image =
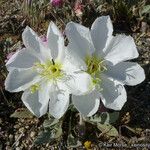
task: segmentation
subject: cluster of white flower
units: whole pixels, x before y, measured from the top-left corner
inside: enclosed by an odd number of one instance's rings
[[[129,62],[127,61],[138,57],[138,53],[132,36],[120,35],[113,36],[113,27],[109,16],[102,16],[95,20],[90,30],[82,25],[72,22],[68,23],[65,30],[66,35],[69,41],[67,48],[64,44],[64,38],[62,34],[53,22],[49,24],[46,40],[46,44],[41,39],[31,28],[26,27],[22,35],[23,41],[25,48],[15,53],[9,60],[6,65],[9,72],[5,82],[5,89],[11,92],[25,91],[22,96],[22,101],[31,112],[38,117],[42,116],[49,111],[50,114],[56,118],[61,118],[64,114],[70,104],[69,95],[72,94],[72,101],[71,101],[80,113],[85,116],[90,116],[96,113],[102,102],[106,108],[117,110],[120,110],[128,98],[126,92],[124,85],[135,85],[141,83],[145,78],[144,70],[136,62]]]

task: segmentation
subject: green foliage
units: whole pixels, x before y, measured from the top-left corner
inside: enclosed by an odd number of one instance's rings
[[[109,124],[103,124],[97,123],[97,128],[103,133],[101,134],[106,134],[108,136],[114,136],[114,137],[118,136],[118,132],[116,128]]]
[[[140,17],[141,17],[143,21],[148,22],[146,23],[150,24],[150,5],[143,5],[139,10]]]
[[[38,144],[40,144],[53,142],[57,140],[61,137],[62,133],[62,129],[61,126],[56,126],[58,127],[54,127],[52,130],[52,128],[48,128],[43,131],[40,132],[40,133],[34,142],[34,144],[40,145]]]
[[[100,123],[102,121],[101,114],[99,115],[100,114],[96,114],[92,116],[87,118],[84,118],[86,122],[88,122],[92,124],[95,124],[99,122]]]
[[[30,21],[31,25],[36,26],[38,26],[39,22],[40,24],[42,20],[45,16],[45,10],[46,6],[51,2],[48,0],[39,0],[41,1],[33,0],[25,0],[23,3],[22,8],[23,14],[28,17],[29,21]]]
[[[34,142],[34,144],[38,144],[37,145],[50,142],[53,140],[51,133],[51,130],[44,130],[46,131],[41,131],[38,136]]]
[[[34,142],[34,144],[40,145],[38,144],[40,144],[53,142],[57,140],[59,140],[59,139],[62,135],[63,131],[62,133],[62,121],[54,118],[51,115],[48,120],[45,120],[43,124],[44,130],[45,131],[41,131],[41,132],[38,136]]]
[[[106,134],[108,136],[118,136],[118,132],[116,128],[110,124],[112,124],[113,123],[117,121],[115,120],[117,120],[119,116],[119,112],[107,113],[109,112],[105,112],[103,113],[94,115],[94,116],[88,118],[84,118],[85,120],[86,121],[92,124],[97,126],[97,128],[103,133],[101,134]]]
[[[16,118],[20,118],[18,119],[23,118],[33,118],[33,114],[32,116],[31,112],[29,112],[29,110],[25,108],[23,108],[19,109],[21,108],[17,109],[13,114],[12,113],[10,117]]]
[[[106,124],[111,124],[115,122],[117,121],[115,120],[117,120],[119,116],[119,112],[107,113],[109,112],[103,112],[105,113],[97,114],[93,115],[92,117],[84,118],[85,120],[86,121],[93,124],[97,123],[95,124],[100,123],[104,124],[108,123]]]
[[[110,121],[106,122],[111,124],[116,122],[119,117],[119,112],[112,112],[114,113],[109,113],[109,120]]]
[[[61,137],[62,133],[62,129],[59,125],[58,127],[53,128],[55,129],[48,128],[43,131],[40,132],[40,133],[34,142],[34,144],[40,145],[38,144],[48,143],[52,142]]]
[[[144,14],[150,14],[150,5],[145,5],[147,6],[143,6],[141,12],[142,16]]]
[[[70,133],[68,136],[67,143],[68,147],[73,148],[74,148],[78,147],[82,145],[82,143]]]
[[[142,18],[143,16],[143,18],[146,22],[150,23],[150,5],[147,5],[143,6],[140,10],[140,14]]]
[[[59,124],[59,120],[54,118],[51,116],[50,115],[49,119],[45,120],[43,124],[44,128],[51,128],[57,124],[58,122]]]
[[[118,3],[122,1],[124,3],[130,8],[131,7],[134,5],[137,5],[139,3],[137,2],[142,2],[142,0],[105,0],[106,2],[112,5],[113,3],[114,5],[114,2]]]
[[[129,8],[133,6],[133,5],[137,5],[139,0],[123,0]]]
[[[133,16],[132,12],[131,7],[128,3],[125,2],[125,0],[113,0],[113,5],[114,9],[113,10],[114,14],[114,18],[117,20],[123,20],[129,22],[131,20]]]

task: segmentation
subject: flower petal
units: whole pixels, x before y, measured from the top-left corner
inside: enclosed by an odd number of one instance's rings
[[[131,36],[122,35],[118,35],[114,37],[113,38],[110,43],[105,53],[105,58],[104,56],[105,60],[111,61],[110,62],[114,65],[122,61],[124,61],[132,59],[139,57],[137,56],[139,55],[135,45],[134,40]]]
[[[18,69],[16,68],[20,69],[24,69],[31,68],[34,64],[34,63],[39,61],[38,58],[37,58],[31,53],[30,52],[30,51],[26,49],[23,49],[17,52],[10,58],[6,64],[7,69],[9,70],[14,69]]]
[[[66,82],[65,80],[65,83],[67,87],[70,90],[68,91],[74,95],[82,95],[87,94],[87,93],[92,91],[94,88],[91,76],[87,73],[85,72],[81,72],[81,71],[79,72],[75,72],[77,73],[70,74],[70,78],[69,76]]]
[[[109,76],[117,80],[122,82],[123,84],[130,85],[136,85],[140,83],[145,79],[145,75],[144,71],[142,67],[136,63],[132,62],[121,62],[114,66],[110,66],[109,69],[107,66],[107,70],[109,70],[105,73]]]
[[[66,60],[67,58],[70,62],[71,63],[75,65],[73,66],[77,66],[75,67],[81,69],[79,70],[84,70],[84,72],[87,68],[85,61],[85,59],[82,59],[78,53],[75,52],[77,51],[75,51],[73,46],[70,42],[68,46],[67,45],[66,56]]]
[[[111,20],[109,16],[103,16],[98,18],[97,18],[92,25],[91,30],[91,36],[96,50],[96,54],[98,54],[102,57],[103,57],[105,49],[105,46],[106,48],[112,38],[113,28],[113,26]]]
[[[51,54],[49,49],[45,46],[44,45],[41,40],[39,36],[38,38],[38,36],[31,28],[27,26],[24,31],[22,35],[23,42],[26,48],[29,50],[42,61],[44,61],[48,59],[51,59]]]
[[[38,76],[36,71],[34,71],[31,67],[30,69],[22,70],[14,69],[11,71],[9,73],[5,81],[5,89],[11,92],[16,92],[23,91],[28,88],[32,85],[36,83],[40,80],[40,77]]]
[[[56,89],[52,92],[50,92],[50,96],[49,109],[49,113],[54,117],[59,119],[60,118],[63,116],[67,109],[69,104],[69,94],[68,92],[63,90],[64,89],[58,89],[57,87],[57,90],[55,86],[54,88]]]
[[[72,63],[68,57],[65,57],[64,61],[62,66],[63,66],[62,70],[68,75],[69,75],[77,71],[78,71],[82,70],[78,68],[76,64],[75,66],[75,63]],[[72,55],[72,57],[73,57],[73,56]]]
[[[90,33],[90,30],[87,28],[81,25],[76,23],[71,22],[67,24],[65,32],[67,36],[70,43],[69,49],[67,50],[77,53],[78,57],[82,58],[80,59],[86,59],[84,58],[88,55],[91,55],[95,50],[93,45]]]
[[[108,108],[116,110],[120,110],[123,106],[127,99],[127,96],[126,91],[122,83],[118,82],[118,81],[103,75],[102,77],[101,75],[102,80],[101,85],[100,85],[102,89],[101,94],[102,94],[101,99],[105,107]]]
[[[96,90],[92,91],[92,92],[85,95],[79,96],[74,96],[73,94],[72,100],[74,105],[78,110],[79,112],[85,116],[91,116],[96,113],[99,107],[100,103],[100,94],[97,94],[99,93]]]
[[[22,100],[25,105],[35,116],[40,117],[46,113],[48,108],[49,97],[50,85],[46,84],[47,83],[44,83],[40,84],[40,89],[36,91],[33,93],[32,94],[30,89],[25,90],[25,91],[22,96]]]
[[[61,61],[64,59],[65,55],[64,55],[65,53],[64,48],[65,50],[64,43],[64,39],[62,34],[57,27],[53,22],[51,22],[48,28],[47,37],[48,47],[50,48],[52,57],[55,61],[56,58]]]

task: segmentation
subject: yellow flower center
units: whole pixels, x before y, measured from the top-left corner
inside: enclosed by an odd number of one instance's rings
[[[57,81],[55,80],[62,78],[64,74],[63,73],[61,69],[62,69],[62,64],[58,63],[59,62],[54,63],[51,61],[47,61],[45,64],[37,63],[35,65],[36,70],[38,71],[40,75],[48,80],[53,80]]]
[[[94,56],[90,57],[92,56],[87,56],[85,60],[87,67],[87,73],[91,74],[89,75],[95,75],[93,76],[98,75],[105,70],[106,70],[106,68],[104,64],[104,61],[97,57],[98,56]]]
[[[96,56],[88,56],[85,58],[85,62],[87,66],[87,70],[86,72],[90,74],[92,76],[93,80],[92,86],[93,85],[99,85],[100,81],[101,81],[100,76],[103,71],[107,70],[104,63],[104,60],[102,60]]]
[[[53,81],[54,82],[63,77],[64,75],[64,73],[62,71],[62,64],[58,63],[59,62],[54,63],[51,61],[49,60],[45,63],[38,63],[40,62],[35,63],[33,69],[34,69],[38,72],[40,76],[49,81]],[[31,93],[35,93],[38,89],[39,91],[40,85],[38,82],[37,84],[35,84],[30,87]]]

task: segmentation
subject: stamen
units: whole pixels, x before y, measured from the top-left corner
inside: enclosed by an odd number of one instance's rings
[[[85,60],[85,62],[87,66],[87,71],[85,71],[91,75],[93,79],[91,87],[92,86],[97,87],[97,89],[102,90],[100,87],[100,83],[101,81],[100,77],[101,73],[105,71],[106,69],[107,71],[107,69],[104,63],[104,60],[102,60],[96,56],[87,56]]]
[[[90,74],[95,76],[96,75],[106,70],[106,68],[104,64],[104,60],[102,60],[99,58],[95,56],[90,57],[89,55],[88,57],[86,57],[85,61],[87,65],[87,72]]]
[[[36,84],[35,84],[30,87],[31,93],[35,93],[38,89],[39,91],[40,86],[37,82]]]
[[[34,67],[42,77],[46,78],[48,80],[56,80],[63,77],[64,74],[61,69],[62,69],[62,64],[61,64],[57,62],[52,61],[54,60],[50,61],[50,60],[48,61],[44,64],[36,63]]]

